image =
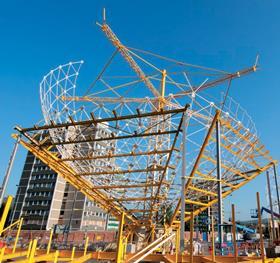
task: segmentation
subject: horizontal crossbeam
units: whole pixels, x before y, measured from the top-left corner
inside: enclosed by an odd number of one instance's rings
[[[125,198],[116,198],[108,199],[108,201],[110,201],[115,202],[113,201],[119,202],[123,202],[138,201],[146,201],[153,200],[156,198],[154,197],[129,197]],[[162,196],[158,196],[157,199],[164,199],[164,197]]]
[[[58,142],[54,142],[48,141],[42,144],[40,142],[40,146],[54,146],[63,145],[76,144],[94,142],[108,141],[117,140],[131,139],[135,138],[144,137],[159,136],[172,134],[176,134],[177,132],[177,130],[172,130],[170,131],[162,131],[147,133],[141,133],[137,134],[137,133],[131,135],[117,136],[103,137],[93,138],[89,138],[81,140],[75,140]]]
[[[164,171],[164,167],[159,167],[157,168],[150,168],[144,169],[126,170],[119,170],[105,171],[99,172],[81,173],[76,175],[81,176],[90,176],[107,175],[121,174],[134,173],[138,173],[147,172],[145,173],[159,171]]]
[[[154,151],[140,152],[133,152],[133,151],[129,153],[114,154],[98,155],[82,157],[76,156],[78,157],[64,158],[59,160],[58,162],[75,161],[91,160],[104,159],[113,158],[132,157],[150,155],[158,155],[171,153],[171,150],[152,150]]]
[[[103,190],[110,189],[117,189],[134,188],[139,188],[150,187],[154,187],[159,186],[159,183],[143,183],[139,184],[134,184],[118,185],[99,185],[92,188],[93,189],[105,189]],[[167,182],[163,182],[163,184],[169,185],[169,183]]]
[[[20,128],[18,125],[14,128],[20,132],[27,132],[43,130],[47,130],[61,128],[66,128],[76,126],[88,126],[92,124],[96,125],[97,124],[101,124],[107,122],[112,122],[116,121],[133,119],[140,118],[145,118],[149,117],[165,115],[174,114],[185,112],[189,105],[187,104],[184,108],[169,110],[164,110],[145,113],[141,113],[140,110],[138,114],[126,115],[114,117],[111,117],[99,119],[94,118],[94,116],[95,115],[91,114],[93,118],[85,121],[80,121],[64,123],[57,124],[53,123],[49,125],[39,126],[35,125],[34,127],[30,128]]]

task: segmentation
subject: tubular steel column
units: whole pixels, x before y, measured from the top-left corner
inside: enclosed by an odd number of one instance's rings
[[[16,142],[15,142],[13,150],[11,155],[9,161],[5,176],[2,184],[0,196],[0,206],[2,205],[4,196],[6,191],[7,186],[11,172],[13,165],[15,157],[17,152],[18,146],[20,140],[20,136],[18,136]]]
[[[215,262],[215,231],[214,222],[214,218],[212,214],[211,217],[211,237],[212,241],[211,239],[212,243],[212,262]]]
[[[193,243],[194,225],[194,218],[193,207],[192,210],[191,214],[190,227],[190,263],[193,263],[193,254],[194,250]]]
[[[234,258],[235,262],[238,262],[238,249],[236,239],[236,229],[235,212],[235,207],[233,203],[232,205],[232,234],[234,253]]]
[[[267,178],[267,184],[269,199],[271,213],[272,229],[272,243],[274,243],[275,239],[275,233],[274,216],[273,206],[271,192],[270,182],[269,171],[266,172]]]
[[[121,218],[119,224],[118,235],[117,244],[116,259],[116,263],[122,263],[123,259],[123,228],[125,222],[124,221],[124,213],[122,213]]]
[[[185,195],[186,175],[186,112],[184,112],[184,114],[182,124],[183,129],[182,138],[182,168],[181,187],[181,213],[180,232],[180,253],[183,254],[184,252],[184,244],[185,224]]]
[[[221,181],[222,177],[221,166],[221,158],[220,139],[220,123],[218,119],[216,122],[216,145],[217,165],[217,169],[218,191],[218,234],[220,246],[221,251],[222,251],[223,235],[223,231],[222,227],[223,223],[223,213],[222,194],[222,186]]]
[[[278,210],[279,215],[280,213],[280,202],[279,195],[278,182],[277,175],[277,171],[275,163],[273,165],[274,176],[276,189],[277,196]]]
[[[260,240],[261,254],[262,262],[265,263],[264,245],[263,237],[262,226],[261,212],[260,199],[259,192],[256,193],[257,201],[258,217],[258,226],[259,228]]]

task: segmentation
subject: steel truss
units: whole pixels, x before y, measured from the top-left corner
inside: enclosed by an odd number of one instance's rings
[[[77,136],[71,139],[66,138],[58,143],[52,141],[48,134],[53,130],[72,127],[78,129],[88,129],[99,124],[108,123],[108,126],[114,127],[117,122],[133,119],[139,120],[150,117],[159,116],[163,118],[169,114],[180,115],[180,120],[188,107],[169,111],[164,111],[124,116],[96,120],[92,118],[89,120],[76,122],[72,121],[67,123],[46,125],[23,129],[19,127],[15,127],[22,136],[20,140],[21,144],[50,167],[67,181],[76,187],[92,200],[99,202],[102,207],[119,218],[123,212],[126,219],[137,226],[156,224],[155,214],[159,212],[162,205],[168,201],[168,193],[167,189],[172,187],[174,183],[166,179],[166,174],[168,170],[176,169],[170,163],[173,152],[178,153],[176,145],[182,122],[179,120],[176,130],[168,131],[159,131],[151,136],[159,136],[163,134],[173,134],[171,147],[165,150],[137,151],[132,147],[131,152],[117,154],[104,152],[100,156],[93,152],[93,156],[64,158],[54,150],[57,145],[71,144],[76,145],[95,142],[101,139],[105,141],[113,139],[116,143],[124,138],[110,135],[106,138],[93,138],[82,140]],[[216,167],[216,162],[207,150],[215,140],[213,133],[216,121],[220,121],[223,128],[230,131],[244,141],[251,141],[249,135],[245,136],[240,133],[241,129],[235,129],[225,120],[221,119],[221,112],[217,110],[195,161],[185,187],[186,204],[190,204],[195,216],[217,202],[217,183],[216,174],[211,170],[203,173],[205,162]],[[250,144],[252,148],[250,154],[246,158],[235,150],[236,146],[228,143],[228,137],[223,137],[222,149],[244,160],[254,169],[243,172],[238,168],[223,164],[223,176],[229,173],[233,175],[228,179],[222,180],[223,190],[223,198],[241,187],[272,166],[274,162],[261,145],[256,141]],[[143,170],[137,169],[121,170],[116,167],[98,172],[78,173],[71,168],[71,164],[74,163],[100,159],[137,158],[162,156],[166,155],[165,162],[160,166],[151,167],[147,166]],[[123,180],[113,179],[119,175],[127,175],[139,173],[147,175],[154,172],[160,172],[159,179],[151,182],[146,175],[146,180],[138,181],[127,179]],[[103,175],[110,175],[113,181],[108,184],[99,184],[89,178]],[[175,209],[170,225],[179,224],[180,204],[180,199]],[[133,133],[132,137],[148,137],[150,133]],[[260,155],[268,162],[264,165],[259,165],[257,161]],[[137,190],[141,195],[132,197],[131,193]],[[185,220],[190,220],[190,209],[186,214]],[[138,201],[135,206],[128,203]],[[123,191],[122,195],[118,195],[118,191]],[[161,193],[163,187],[166,191]]]
[[[150,224],[155,212],[158,211],[160,205],[167,197],[168,189],[172,183],[166,179],[169,172],[175,169],[170,163],[173,152],[178,152],[175,147],[181,127],[182,121],[179,121],[177,127],[170,130],[159,130],[151,133],[148,128],[125,136],[117,136],[112,133],[105,133],[104,137],[98,137],[90,135],[82,139],[78,136],[71,138],[66,138],[58,142],[53,142],[49,136],[52,130],[72,128],[72,132],[76,135],[82,130],[84,135],[86,131],[95,131],[99,125],[104,125],[116,128],[117,123],[124,122],[128,122],[133,119],[142,122],[149,122],[148,117],[153,119],[153,126],[158,126],[160,122],[167,120],[170,115],[179,116],[180,120],[187,110],[187,106],[181,109],[169,110],[162,110],[158,112],[145,113],[143,114],[139,112],[133,115],[117,116],[112,118],[98,119],[92,118],[88,120],[76,122],[72,120],[70,123],[45,125],[24,129],[17,127],[16,128],[24,138],[19,142],[22,144],[37,157],[47,164],[60,175],[83,192],[93,201],[99,200],[103,208],[110,211],[114,216],[119,217],[123,211],[127,219],[137,224],[139,218],[143,224]],[[91,156],[64,158],[55,151],[57,145],[73,145],[82,147],[89,143],[93,145],[101,141],[114,141],[113,145],[117,145],[119,141],[124,140],[128,141],[136,138],[140,138],[143,145],[146,144],[146,149],[150,146],[145,142],[150,136],[159,137],[167,134],[171,143],[160,149],[155,148],[152,150],[143,151],[132,148],[130,152],[126,152],[115,154],[116,150],[112,151],[104,151],[97,155],[94,152]],[[114,166],[110,167],[101,167],[104,169],[97,172],[93,172],[86,162],[100,159],[114,160]],[[136,162],[143,162],[142,169],[138,169],[133,166],[124,170],[117,166],[118,160],[130,157]],[[112,182],[109,184],[99,184],[100,177],[107,175],[111,177]],[[160,165],[154,164],[150,166],[144,160],[152,158],[157,158],[161,159]],[[83,172],[74,171],[71,167],[73,163],[77,165],[85,167]],[[151,181],[150,176],[155,173],[159,173],[157,179]],[[134,206],[127,203],[138,201],[140,202]],[[136,174],[139,178],[136,182],[133,176]],[[154,120],[159,117],[157,124]],[[99,180],[97,183],[95,176]],[[138,194],[135,194],[136,188]],[[123,204],[127,204],[126,208]]]
[[[217,99],[217,94],[207,94],[208,89],[224,84],[230,85],[233,80],[258,70],[256,65],[232,73],[189,64],[125,46],[117,37],[105,21],[99,26],[117,50],[113,55],[83,96],[77,96],[76,91],[77,80],[83,61],[72,62],[59,66],[47,74],[40,84],[40,92],[44,124],[26,128],[17,127],[18,134],[13,136],[19,139],[22,145],[90,199],[98,202],[100,206],[121,220],[123,216],[130,229],[145,225],[151,230],[165,218],[166,209],[171,208],[174,212],[168,226],[177,227],[179,223],[181,187],[180,182],[182,157],[187,159],[185,194],[185,202],[189,208],[185,212],[185,220],[189,220],[192,211],[195,216],[217,202],[217,184],[222,183],[222,196],[225,197],[252,180],[275,163],[259,140],[255,126],[251,118],[241,106],[226,94],[222,99]],[[220,123],[221,171],[221,180],[217,180],[216,137],[214,131],[216,122]],[[117,60],[117,66],[121,76],[106,75],[110,65],[115,61],[118,53],[123,60]],[[184,115],[186,119],[186,156],[182,156],[182,119]],[[124,73],[121,69],[127,69],[128,73]]]

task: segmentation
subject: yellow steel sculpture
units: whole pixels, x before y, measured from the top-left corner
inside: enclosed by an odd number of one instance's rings
[[[117,49],[109,61],[83,96],[76,96],[76,82],[83,61],[73,62],[59,66],[46,75],[40,84],[41,101],[45,124],[28,128],[16,127],[18,133],[12,135],[29,151],[91,200],[96,202],[120,221],[117,251],[115,257],[116,262],[125,262],[125,241],[131,233],[137,233],[142,227],[146,229],[144,244],[150,239],[152,243],[126,261],[140,260],[158,247],[163,245],[174,237],[172,230],[176,231],[176,263],[180,260],[178,247],[180,222],[180,209],[181,201],[185,202],[184,220],[187,221],[218,202],[218,184],[222,185],[222,199],[249,182],[276,163],[259,139],[255,126],[250,117],[234,100],[226,95],[220,100],[206,94],[210,88],[227,84],[229,88],[233,80],[256,71],[257,65],[233,73],[182,62],[145,51],[125,46],[108,25],[104,17],[101,29]],[[122,76],[105,76],[106,71],[116,57],[119,53],[131,70]],[[214,133],[217,122],[220,127],[221,169],[221,178],[217,179],[219,161],[216,155],[217,139]],[[180,179],[181,175],[182,158],[187,158],[186,173],[186,182],[182,187]],[[73,259],[74,249],[71,258],[73,262],[80,262],[91,257],[87,252],[88,239],[87,239],[83,258]],[[29,259],[35,257],[36,242],[34,240]],[[168,221],[165,215],[168,208],[173,212]],[[182,156],[183,145],[187,150],[186,156]],[[122,65],[117,67],[121,72],[127,67]],[[186,137],[182,138],[182,129],[186,130]],[[46,253],[50,255],[50,242]],[[194,77],[198,77],[197,81],[191,82]],[[166,229],[161,235],[159,229]]]

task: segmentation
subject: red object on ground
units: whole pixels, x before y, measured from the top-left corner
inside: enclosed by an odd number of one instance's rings
[[[0,248],[3,248],[5,246],[5,242],[1,240],[0,241]]]

